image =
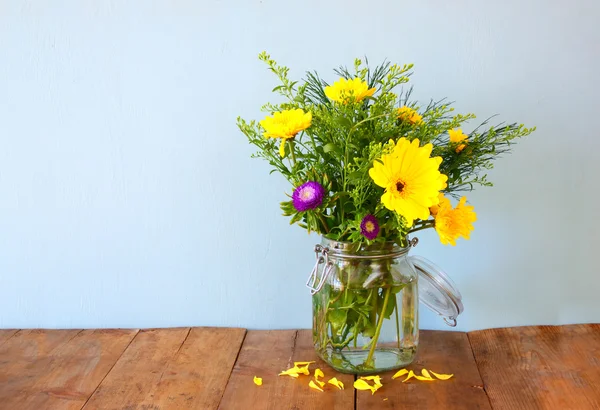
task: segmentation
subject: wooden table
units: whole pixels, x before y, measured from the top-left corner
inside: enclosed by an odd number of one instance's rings
[[[449,381],[426,382],[391,380],[391,373],[382,373],[384,386],[373,395],[367,391],[357,391],[352,388],[354,376],[338,374],[316,359],[309,330],[253,331],[231,328],[183,328],[140,330],[0,330],[0,409],[16,410],[31,409],[217,409],[392,409],[600,409],[600,324],[583,325],[524,327],[486,330],[467,333],[457,332],[422,331],[418,359],[408,368],[418,370],[424,367],[439,372],[455,373]],[[315,360],[328,378],[334,376],[345,383],[346,390],[328,389],[322,393],[309,388],[307,375],[296,379],[276,375],[295,361]],[[255,375],[263,377],[263,385],[259,387],[252,382]]]

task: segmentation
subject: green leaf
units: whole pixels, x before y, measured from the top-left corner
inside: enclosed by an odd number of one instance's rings
[[[333,332],[336,333],[343,327],[346,321],[347,315],[347,310],[343,309],[336,309],[328,311],[328,320],[332,327]]]
[[[332,143],[328,143],[323,147],[323,151],[326,153],[336,150],[336,146]]]

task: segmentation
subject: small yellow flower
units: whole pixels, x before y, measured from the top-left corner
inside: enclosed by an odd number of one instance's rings
[[[398,108],[397,113],[400,120],[410,123],[411,125],[423,123],[422,117],[417,111],[407,106],[402,107]]]
[[[456,239],[462,237],[469,240],[471,230],[473,230],[473,224],[477,219],[473,206],[466,205],[466,198],[462,197],[454,210],[451,206],[440,207],[435,216],[435,229],[438,233],[441,243],[445,245],[450,244],[456,246]]]
[[[279,112],[275,112],[272,117],[268,116],[259,123],[264,128],[265,132],[262,134],[266,138],[281,138],[282,140],[280,146],[280,154],[283,158],[285,155],[285,145],[286,141],[295,137],[300,132],[310,127],[312,119],[312,115],[309,111],[305,113],[302,109],[296,109],[292,110],[286,110]]]
[[[254,382],[257,386],[261,386],[262,384],[262,378],[260,378],[256,376],[254,376]]]
[[[446,187],[447,176],[440,173],[438,168],[443,158],[439,157],[430,157],[433,147],[431,143],[421,147],[418,140],[409,141],[405,138],[401,138],[397,143],[391,153],[383,155],[380,160],[375,161],[368,173],[376,185],[386,189],[380,200],[387,209],[393,210],[404,217],[409,228],[415,219],[425,220],[429,218],[430,212],[429,208],[439,203],[438,192]]]
[[[438,212],[440,208],[445,207],[451,207],[451,203],[449,199],[445,197],[443,193],[439,193],[438,197],[439,201],[439,203],[438,204],[431,207],[430,206],[430,211],[431,215],[435,217],[435,216]]]
[[[331,86],[325,87],[325,93],[328,98],[334,101],[345,104],[349,102],[353,99],[353,101],[358,102],[362,100],[366,97],[370,97],[375,93],[376,89],[371,87],[369,90],[367,83],[359,78],[355,78],[351,80],[342,78]]]
[[[454,129],[448,131],[449,137],[450,142],[453,143],[468,142],[468,136],[463,133],[461,129]],[[459,144],[456,149],[455,148],[456,153],[460,153],[466,146],[466,144]]]

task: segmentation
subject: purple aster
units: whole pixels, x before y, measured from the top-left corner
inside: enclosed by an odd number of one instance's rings
[[[322,204],[325,193],[325,190],[320,183],[313,181],[308,181],[295,189],[293,193],[292,199],[295,209],[300,212],[316,208]]]
[[[374,215],[368,214],[362,220],[360,226],[361,230],[361,234],[369,240],[372,240],[376,238],[379,232],[380,228],[377,220]]]

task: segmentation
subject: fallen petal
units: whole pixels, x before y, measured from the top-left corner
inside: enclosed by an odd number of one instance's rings
[[[400,370],[392,376],[392,379],[395,379],[404,375],[408,373],[408,370],[406,369],[402,369]]]
[[[431,370],[431,374],[432,374],[437,378],[440,380],[447,380],[454,376],[452,375],[454,374],[439,374],[432,371]]]
[[[289,369],[281,372],[280,374],[279,372],[279,376],[283,375],[287,375],[295,378],[299,377],[299,374],[298,374],[300,370],[296,367]]]
[[[307,366],[313,363],[315,363],[315,361],[305,361],[303,362],[294,362],[294,366],[296,367],[301,366]]]
[[[381,378],[379,375],[375,375],[373,376],[362,376],[361,379],[366,380],[373,380],[375,384],[375,385],[382,386],[381,382]]]
[[[414,371],[410,370],[406,378],[402,381],[403,383],[409,380],[414,377],[415,377]]]
[[[314,373],[314,378],[318,380],[319,377],[323,377],[325,376],[321,369],[317,368]]]
[[[360,390],[372,390],[373,386],[372,386],[364,380],[360,379],[359,379],[355,381],[353,385],[355,389]]]
[[[421,371],[422,376],[426,377],[427,378],[432,378],[430,374],[427,369],[422,369],[422,373]]]
[[[423,381],[434,381],[436,380],[430,377],[429,378],[417,375],[413,376],[418,380]]]
[[[309,387],[311,387],[312,388],[320,391],[323,392],[323,389],[314,383],[312,379],[309,383]]]
[[[335,376],[328,381],[328,383],[333,385],[337,387],[338,389],[342,390],[344,389],[344,385],[343,382],[339,381]]]
[[[262,378],[260,378],[256,376],[254,376],[254,382],[257,386],[261,386],[262,384]]]

